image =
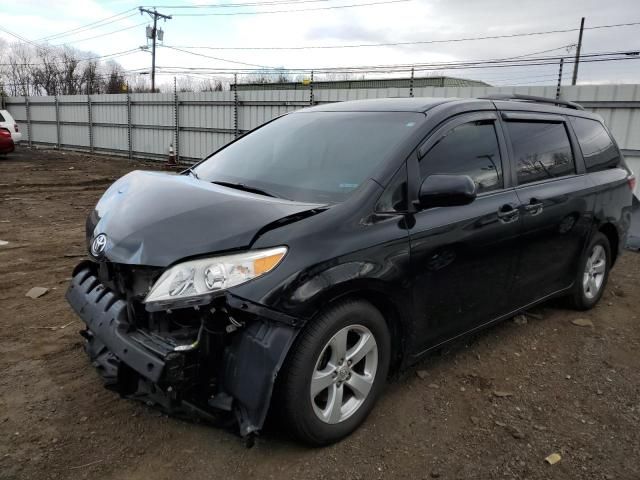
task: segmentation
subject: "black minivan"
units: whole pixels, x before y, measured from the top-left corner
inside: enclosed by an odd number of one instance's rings
[[[298,438],[315,446],[334,442],[355,430],[371,411],[389,375],[412,364],[435,347],[504,319],[551,297],[565,296],[578,310],[592,308],[602,295],[609,273],[626,240],[635,181],[602,119],[572,102],[504,94],[483,99],[408,98],[366,100],[322,105],[284,115],[235,140],[180,175],[138,171],[127,174],[108,189],[86,221],[87,244],[91,259],[78,264],[66,297],[85,324],[86,351],[110,388],[173,413],[215,420],[230,414],[236,418],[242,435],[251,437],[261,429],[269,409],[280,415]]]

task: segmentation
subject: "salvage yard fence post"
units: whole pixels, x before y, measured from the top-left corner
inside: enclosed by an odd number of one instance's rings
[[[56,95],[54,96],[55,110],[56,133],[56,148],[60,150],[61,144],[61,135],[59,112],[59,103],[58,96]]]
[[[561,85],[562,81],[563,69],[564,58],[562,56],[559,61],[559,70],[557,86],[556,91],[556,100],[560,99],[561,93]]]
[[[91,153],[95,152],[94,151],[93,133],[92,110],[92,106],[91,97],[89,93],[87,96],[87,103],[88,121],[89,143],[89,148]]]
[[[312,69],[310,76],[310,105],[313,106],[314,104],[314,95],[313,88],[314,76],[314,72]]]
[[[131,107],[131,100],[129,90],[127,86],[126,104],[127,110],[127,135],[128,157],[130,160],[133,158],[132,139],[132,130]]]
[[[412,67],[411,70],[410,83],[409,96],[412,97],[414,96],[414,67]]]
[[[29,147],[30,149],[32,146],[32,127],[31,120],[30,103],[29,98],[26,96],[24,97],[25,101],[25,110],[27,122],[28,145]]]
[[[234,138],[238,137],[238,103],[237,80],[237,74],[234,74],[234,83],[233,87],[234,91],[234,113],[233,117],[234,125]]]
[[[178,163],[180,158],[179,155],[179,103],[177,89],[177,84],[175,76],[174,79],[174,129],[174,148],[175,162]]]

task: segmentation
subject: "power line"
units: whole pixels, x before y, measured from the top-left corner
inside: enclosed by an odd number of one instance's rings
[[[558,60],[559,56],[545,56],[541,57],[528,58],[524,59],[517,57],[502,59],[478,60],[462,60],[450,62],[416,62],[405,64],[379,65],[369,65],[347,68],[373,70],[380,68],[386,69],[390,67],[407,68],[433,67],[446,69],[452,66],[461,67],[479,65],[524,66],[537,65],[556,64]],[[636,51],[633,50],[629,51],[599,52],[582,55],[582,58],[600,57],[618,55],[634,55]],[[344,67],[325,67],[326,70],[346,68]],[[566,63],[572,63],[576,60],[567,59]],[[300,70],[308,71],[311,68],[304,68]],[[320,70],[323,68],[312,68]],[[537,62],[545,62],[543,63],[535,63]]]
[[[527,54],[520,55],[511,57],[507,57],[502,60],[505,60],[516,59],[540,54],[547,53],[559,50],[562,50],[572,46],[575,44],[569,44],[550,49],[534,52]]]
[[[251,66],[261,68],[278,70],[282,71],[286,67],[272,67],[248,63],[240,61],[211,56],[195,52],[192,52],[175,46],[163,45],[163,47],[189,54],[203,57],[225,62]],[[530,56],[554,51],[566,48],[569,45],[564,45],[556,48],[533,52],[521,55],[496,59],[475,60],[478,61],[495,62],[519,59]]]
[[[0,27],[0,31],[3,31],[16,38],[22,42],[29,44],[41,50],[47,50],[53,47],[67,46],[72,42],[59,43],[61,44],[44,45],[40,44],[19,35],[3,27]],[[77,40],[73,40],[72,44],[73,43],[77,43],[114,34],[123,31],[135,28],[146,24],[148,22],[142,22],[142,23],[112,31],[90,37],[85,38]]]
[[[77,40],[73,40],[72,42],[61,43],[59,44],[55,44],[52,46],[59,46],[68,45],[68,43],[77,43],[99,38],[117,33],[135,28],[144,25],[148,22],[143,22],[138,24],[137,24],[119,29],[90,37],[85,38]],[[43,47],[38,47],[41,48]]]
[[[196,13],[174,14],[174,16],[188,16],[192,17],[209,16],[225,16],[248,15],[277,14],[280,13],[292,13],[327,10],[362,7],[367,6],[374,6],[378,5],[408,2],[413,0],[383,0],[374,2],[362,3],[324,7],[311,8],[303,9],[283,10],[259,11],[247,12],[214,13]]]
[[[193,55],[212,59],[225,62],[232,63],[249,66],[256,67],[264,69],[275,69],[275,67],[271,67],[262,65],[260,65],[233,60],[216,57],[211,56],[194,52],[192,52],[175,47],[166,45],[163,45],[163,47]]]
[[[75,34],[93,28],[98,28],[119,21],[129,18],[138,14],[135,12],[123,17],[121,16],[125,14],[137,9],[131,8],[106,18],[68,30],[37,39],[36,42],[47,41],[58,38]],[[121,17],[123,18],[116,18]]]
[[[480,80],[487,81],[511,81],[528,79],[533,78],[556,78],[558,77],[557,73],[547,73],[542,71],[540,72],[533,72],[527,75],[514,77],[511,75],[518,74],[518,72],[506,73],[506,77],[504,72],[493,72],[481,73],[482,77]],[[570,72],[565,71],[562,76],[570,76]]]
[[[276,1],[259,2],[261,1],[240,3],[210,4],[182,5],[160,6],[160,8],[167,9],[195,9],[218,8],[235,8],[253,6],[266,6],[286,4],[301,4],[333,1],[335,0],[274,0]],[[148,8],[153,8],[153,6],[144,6]]]
[[[515,77],[505,77],[505,76],[494,78],[488,78],[490,79],[483,78],[482,80],[493,82],[509,82],[521,80],[526,80],[528,81],[534,79],[545,79],[545,81],[549,79],[557,80],[559,74],[555,73],[556,74],[538,75],[531,75]],[[563,78],[570,77],[571,74],[565,70],[563,73]]]
[[[268,71],[252,69],[242,69],[195,67],[162,66],[157,68],[166,69],[173,69],[174,73],[186,72],[231,73],[259,73],[273,75],[280,75],[284,71],[288,73],[307,73],[312,70],[317,73],[382,73],[409,72],[412,68],[416,71],[451,70],[487,68],[526,67],[549,65],[557,65],[558,57],[541,57],[524,61],[482,62],[435,63],[386,65],[345,67],[314,67],[281,69],[273,71]],[[588,63],[608,61],[615,61],[638,60],[640,56],[630,56],[625,52],[583,55],[581,62]],[[610,58],[599,58],[610,56],[621,53],[622,57]],[[574,59],[566,58],[565,63],[573,63]]]
[[[426,68],[416,67],[416,70],[426,71],[436,69],[448,70],[452,69],[479,68],[496,68],[529,66],[552,65],[557,65],[557,58],[538,63],[509,64],[479,65],[457,65],[449,67],[438,67],[434,68],[424,67]],[[613,61],[636,60],[640,59],[640,57],[636,57],[626,56],[627,57],[613,58],[593,58],[581,60],[581,63],[587,63]],[[565,59],[564,63],[574,63],[576,60],[569,59]]]
[[[512,34],[458,38],[452,39],[411,41],[380,43],[358,44],[326,45],[290,46],[268,46],[236,47],[188,46],[181,46],[181,48],[196,48],[216,50],[291,50],[324,49],[359,48],[389,46],[396,46],[417,45],[447,43],[500,39],[532,36],[536,36],[579,31],[579,28],[568,28],[534,32],[528,32]],[[585,27],[585,30],[612,28],[634,26],[640,25],[640,22],[631,22],[618,24],[601,25],[589,27]]]
[[[463,68],[477,66],[485,66],[489,67],[494,66],[498,67],[513,66],[556,65],[559,57],[555,56],[544,56],[524,59],[513,58],[509,59],[475,60],[463,60],[448,62],[416,62],[401,64],[367,65],[348,67],[343,66],[333,67],[314,67],[288,68],[287,71],[298,71],[307,72],[311,70],[318,71],[348,70],[356,72],[361,70],[364,71],[375,71],[380,69],[387,70],[391,68],[402,69],[409,71],[411,68],[420,69],[449,69],[453,67]],[[583,55],[582,58],[589,58],[619,55],[628,55],[634,53],[633,51],[617,51],[615,52],[601,52]],[[576,60],[567,59],[565,63],[572,63]]]
[[[495,86],[499,87],[502,86],[530,86],[533,84],[548,84],[539,86],[547,86],[554,87],[556,83],[558,75],[555,75],[555,82],[553,79],[543,80],[539,80],[522,82],[518,83],[519,82],[513,83],[503,83]],[[563,73],[563,80],[565,76]]]
[[[36,43],[9,30],[5,28],[1,27],[0,26],[0,31],[3,31],[8,34],[16,38],[22,42],[27,43],[40,49],[44,48],[46,48]]]

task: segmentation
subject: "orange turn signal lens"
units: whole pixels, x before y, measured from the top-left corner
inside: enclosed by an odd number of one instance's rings
[[[272,255],[254,260],[254,275],[260,275],[266,273],[273,269],[282,259],[284,256],[285,252]]]

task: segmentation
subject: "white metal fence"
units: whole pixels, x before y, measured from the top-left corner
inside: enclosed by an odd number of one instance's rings
[[[234,137],[284,113],[315,104],[359,99],[391,97],[479,97],[494,93],[515,93],[555,97],[557,87],[424,87],[418,88],[270,90],[159,94],[76,95],[72,96],[6,97],[6,107],[20,126],[25,143],[122,155],[132,158],[166,158],[169,146],[173,145],[179,159],[185,162],[193,162],[231,141]],[[640,85],[562,86],[562,98],[579,102],[587,109],[597,112],[605,119],[634,170],[640,173]]]

